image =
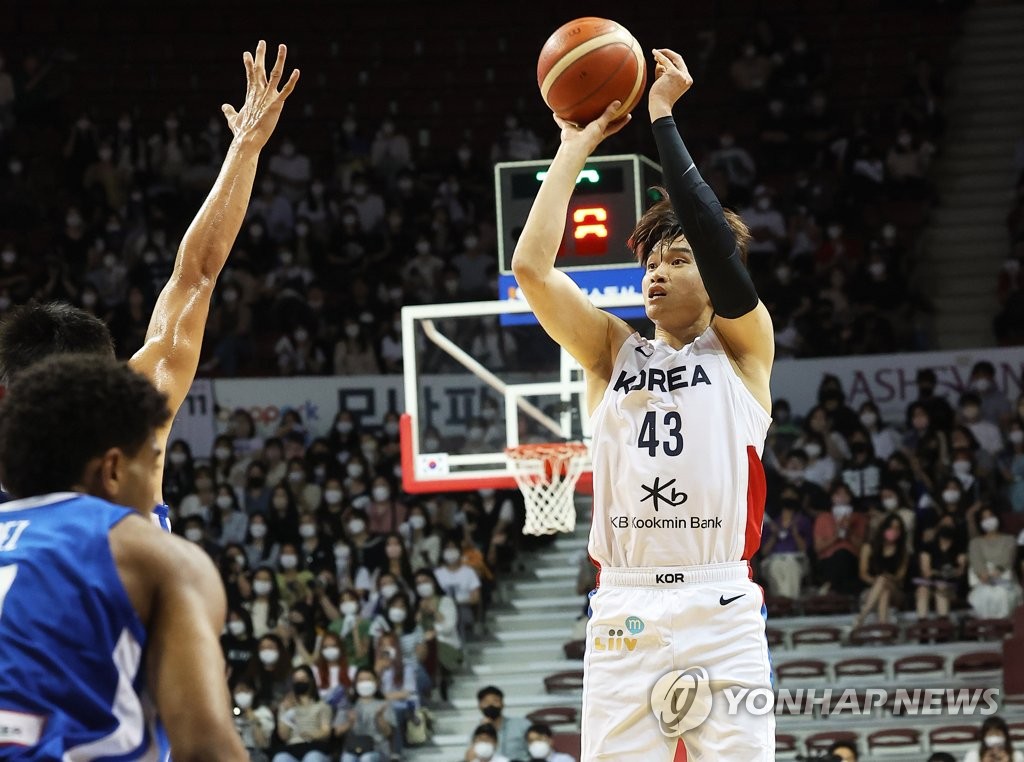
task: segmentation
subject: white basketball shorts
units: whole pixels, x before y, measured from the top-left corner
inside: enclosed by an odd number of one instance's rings
[[[747,562],[690,567],[601,570],[599,588],[592,593],[584,667],[581,762],[685,762],[737,760],[759,762],[775,759],[775,722],[773,709],[764,710],[773,687],[762,589],[750,580]]]

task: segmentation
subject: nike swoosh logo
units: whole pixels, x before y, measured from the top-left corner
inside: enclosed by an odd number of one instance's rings
[[[723,596],[720,596],[720,602],[719,600],[720,605],[727,605],[744,596],[746,594],[741,594],[727,599]]]

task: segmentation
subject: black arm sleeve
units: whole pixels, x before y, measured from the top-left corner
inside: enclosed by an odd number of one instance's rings
[[[757,306],[758,298],[754,285],[742,261],[733,232],[724,216],[721,204],[699,173],[683,142],[672,116],[657,119],[652,126],[672,207],[678,217],[691,248],[702,279],[716,314],[729,319],[740,317],[750,312]]]

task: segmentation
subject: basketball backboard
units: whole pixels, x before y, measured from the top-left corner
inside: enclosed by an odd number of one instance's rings
[[[409,493],[516,488],[505,452],[506,448],[528,443],[590,441],[589,418],[585,412],[583,375],[577,363],[545,334],[535,320],[523,325],[503,325],[500,316],[532,314],[529,306],[522,298],[517,300],[407,306],[402,309],[402,326],[405,410],[400,423],[403,487]],[[606,309],[643,306],[640,292],[620,296],[592,298],[596,306]],[[638,283],[643,273],[634,265],[634,276]]]

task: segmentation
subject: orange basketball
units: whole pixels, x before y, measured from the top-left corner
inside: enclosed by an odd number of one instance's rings
[[[616,118],[629,114],[638,104],[646,86],[646,64],[639,44],[629,31],[614,21],[595,17],[583,17],[567,23],[554,32],[543,46],[538,60],[537,77],[542,96],[549,107],[558,116],[577,125],[584,125],[601,115],[611,102],[618,100],[623,103]]]

